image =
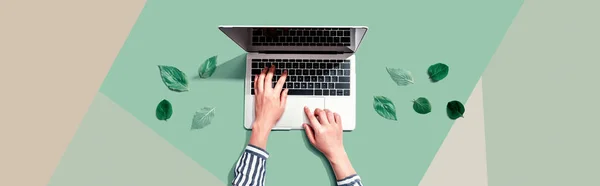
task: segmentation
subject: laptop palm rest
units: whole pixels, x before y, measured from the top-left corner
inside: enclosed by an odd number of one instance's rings
[[[303,97],[289,96],[286,104],[286,108],[283,115],[279,121],[273,129],[274,130],[284,130],[303,129],[302,124],[305,123],[310,123],[304,111],[304,106],[306,106],[312,111],[317,108],[324,108],[325,100],[324,98],[314,97],[316,98],[307,97]]]

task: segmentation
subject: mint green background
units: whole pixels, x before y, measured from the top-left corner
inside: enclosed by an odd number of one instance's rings
[[[447,133],[453,122],[446,117],[444,108],[447,101],[454,100],[466,101],[523,1],[425,1],[411,2],[339,1],[296,1],[242,1],[238,2],[212,1],[161,1],[149,0],[115,61],[100,90],[103,93],[224,182],[228,183],[231,169],[246,142],[249,133],[242,128],[243,114],[243,57],[244,52],[217,29],[218,25],[226,24],[297,25],[365,25],[371,27],[357,54],[357,129],[345,135],[346,148],[355,167],[367,185],[380,185],[389,184],[393,181],[400,185],[417,185]],[[333,179],[323,158],[311,148],[300,131],[272,133],[267,150],[272,154],[268,162],[267,184],[272,185],[295,185],[332,183]],[[190,92],[178,93],[168,91],[160,80],[157,65],[172,65],[178,67],[190,77]],[[372,98],[376,95],[387,96],[396,103],[399,118],[397,122],[386,120],[378,116],[372,109]],[[212,125],[198,131],[189,131],[193,113],[204,106],[216,106],[216,115]],[[398,87],[389,79],[384,67],[404,68],[413,71],[417,84],[406,87]],[[450,75],[444,80],[435,84],[427,82],[426,67],[437,62],[444,62],[450,66]],[[217,54],[219,66],[213,78],[204,80],[195,78],[197,69],[204,59]],[[174,114],[168,122],[158,121],[154,115],[154,110],[159,101],[166,98],[174,105]],[[421,96],[428,97],[433,105],[433,112],[428,115],[420,115],[411,110],[411,100]],[[137,137],[132,133],[131,138]]]

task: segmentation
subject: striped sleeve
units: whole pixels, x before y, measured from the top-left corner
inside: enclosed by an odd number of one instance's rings
[[[234,174],[234,178],[232,182],[232,186],[264,186],[264,183],[266,171],[265,165],[269,155],[264,149],[248,144],[240,158],[238,160],[235,167]]]
[[[340,186],[364,186],[362,185],[360,177],[356,174],[349,176],[343,179],[337,181],[337,185]]]

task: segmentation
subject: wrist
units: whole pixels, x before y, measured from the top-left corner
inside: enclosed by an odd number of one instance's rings
[[[345,150],[341,149],[343,150],[336,151],[335,153],[330,153],[332,154],[325,155],[328,160],[331,164],[339,164],[344,163],[349,161],[348,157],[345,151]]]
[[[268,138],[269,135],[271,130],[262,127],[260,126],[265,126],[256,122],[254,124],[253,122],[252,133],[248,143],[261,148],[266,149]]]

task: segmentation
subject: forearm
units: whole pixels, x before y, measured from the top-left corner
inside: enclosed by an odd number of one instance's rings
[[[248,143],[255,146],[259,147],[263,149],[266,149],[267,141],[268,141],[268,137],[271,131],[271,129],[263,129],[259,127],[253,127],[251,136]],[[253,125],[253,126],[257,126],[255,122]]]
[[[337,183],[338,186],[362,186],[362,184],[359,176],[358,176],[349,159],[345,152],[339,154],[332,157],[328,157],[328,159],[336,177]]]

